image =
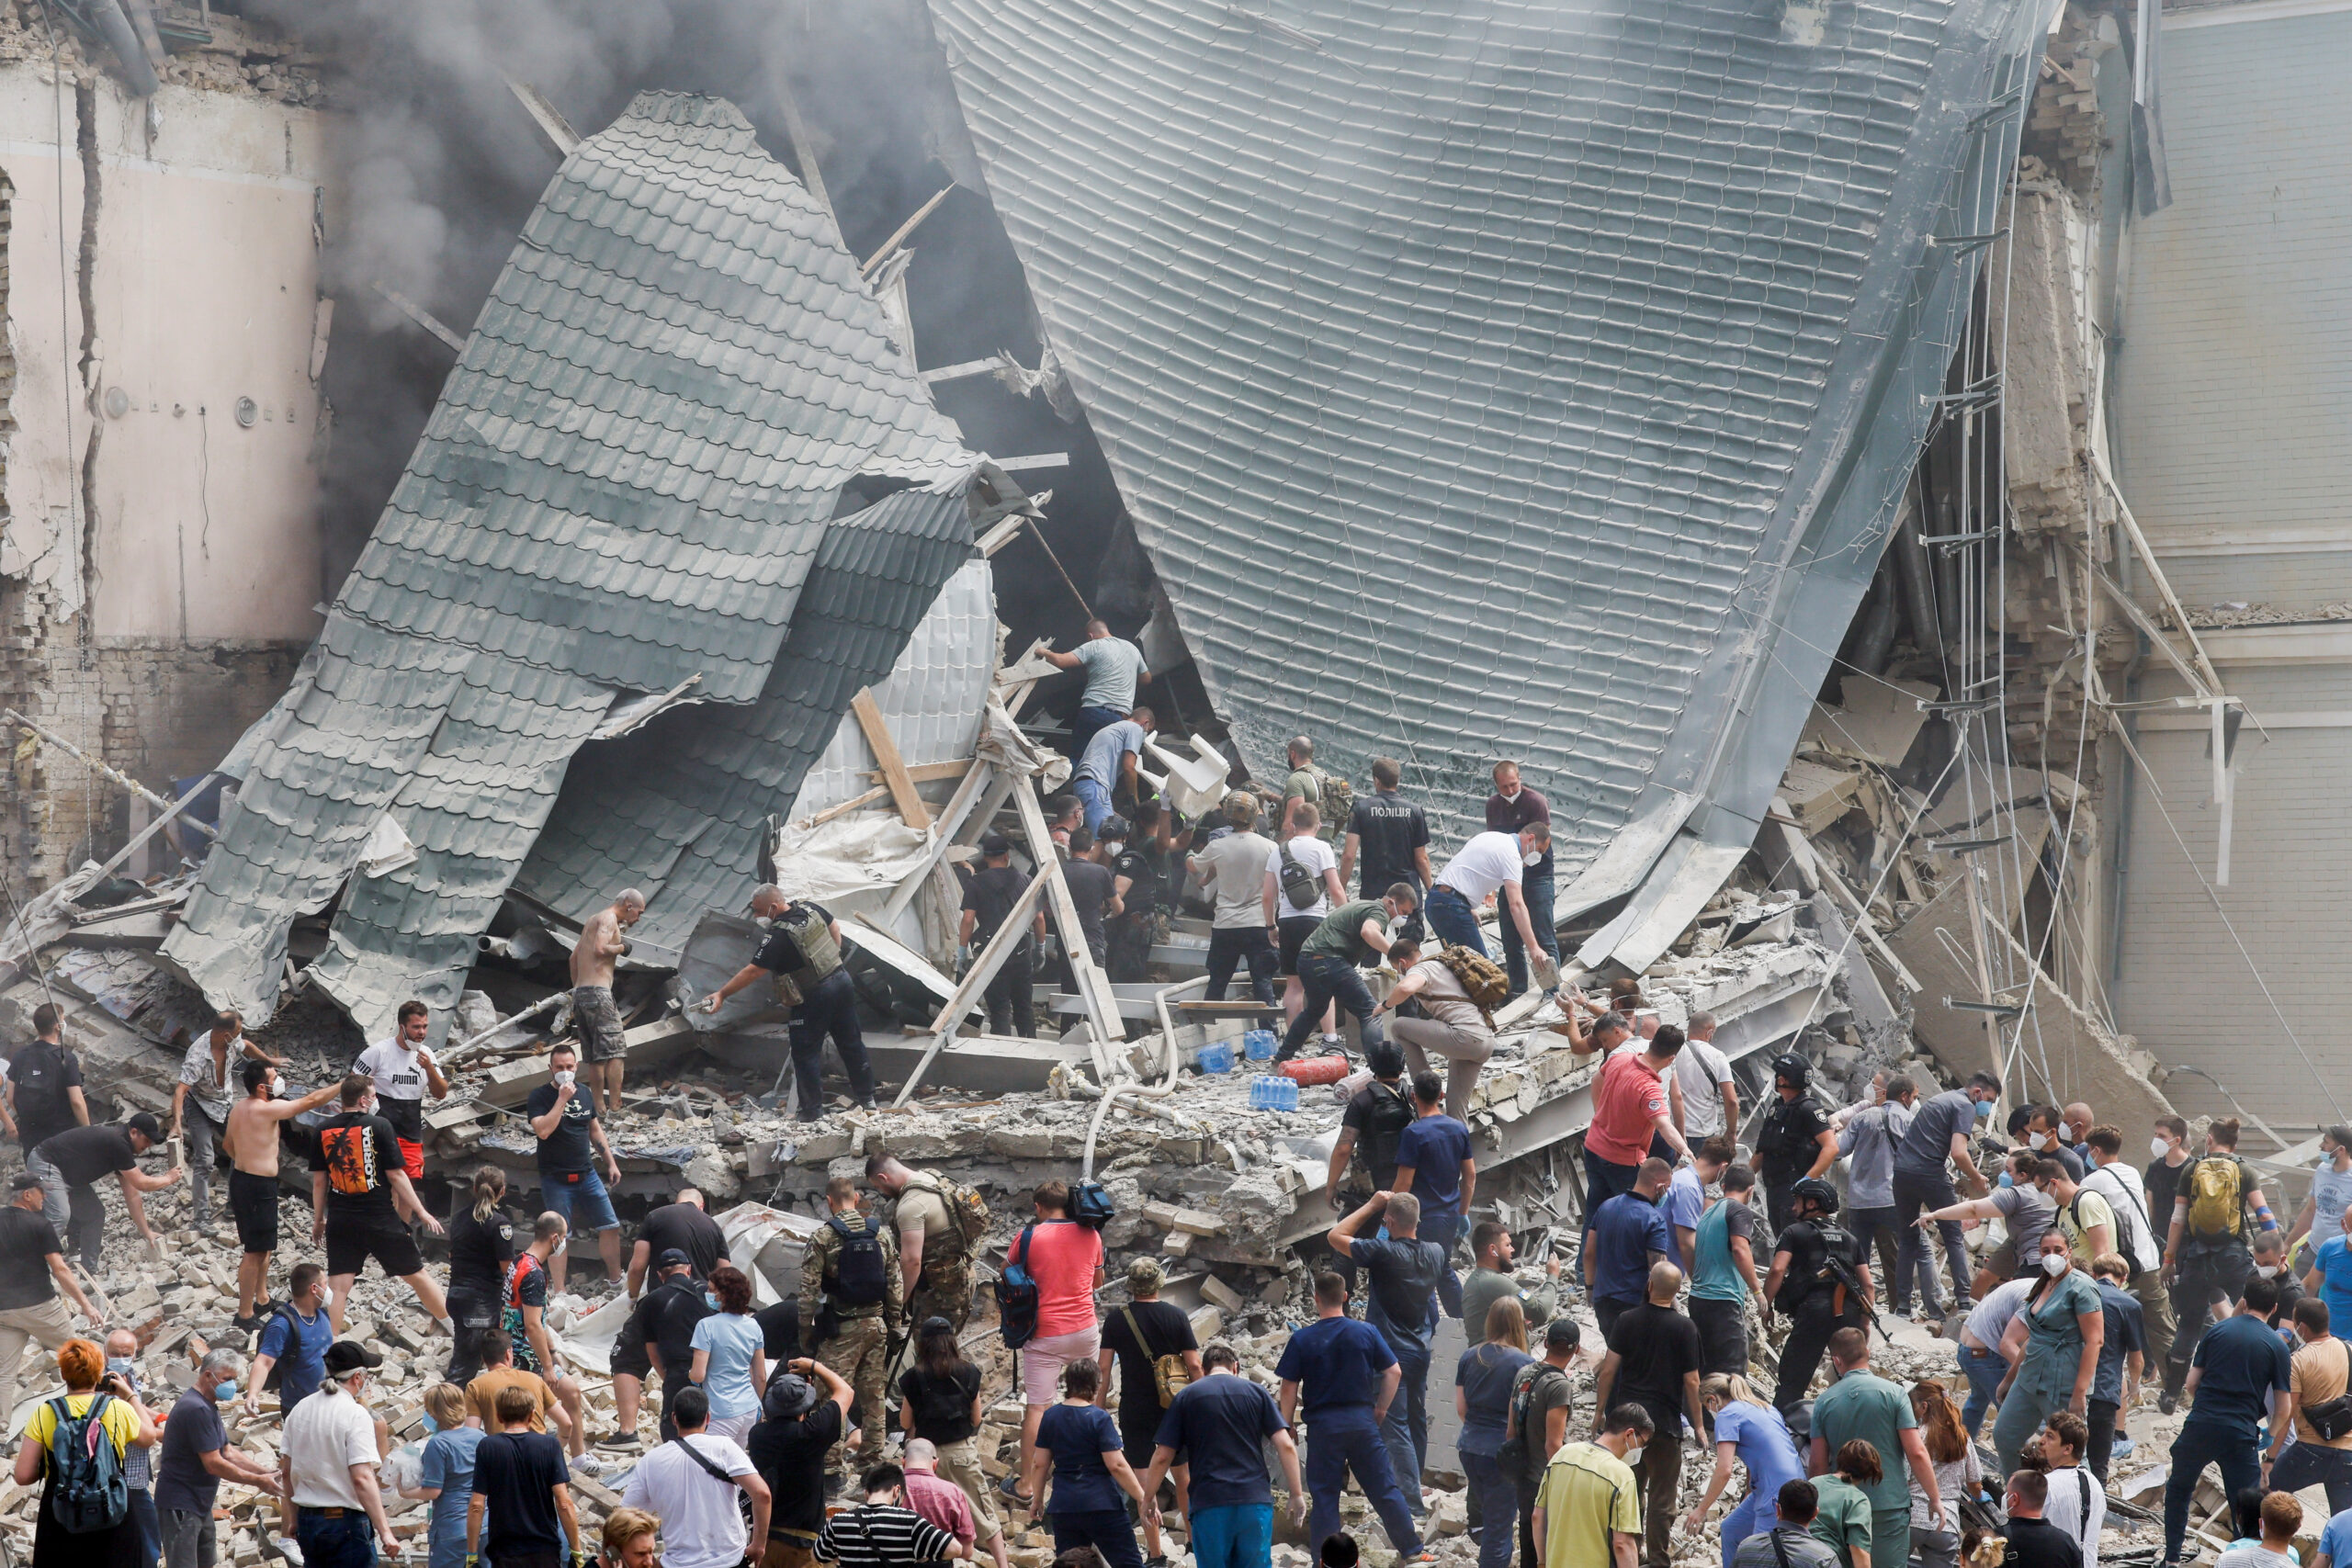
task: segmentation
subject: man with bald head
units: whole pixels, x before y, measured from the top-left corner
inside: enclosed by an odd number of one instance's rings
[[[627,1052],[625,1034],[612,991],[616,961],[629,951],[624,931],[640,919],[647,906],[644,895],[633,887],[618,892],[611,905],[587,919],[571,957],[574,1029],[582,1043],[582,1073],[600,1113],[608,1116],[618,1111]]]
[[[2079,1157],[2087,1161],[2087,1136],[2095,1123],[2093,1109],[2086,1103],[2078,1101],[2066,1104],[2062,1111],[2062,1129],[2065,1144]]]
[[[840,927],[826,908],[812,901],[788,899],[779,887],[764,884],[752,894],[752,913],[768,922],[767,933],[750,962],[700,1004],[707,1012],[716,1013],[730,997],[756,981],[763,970],[772,976],[777,1000],[791,1010],[788,1032],[798,1121],[814,1121],[824,1111],[821,1092],[823,1046],[829,1035],[840,1055],[856,1103],[869,1109],[876,1105],[875,1081],[857,1018],[854,988],[842,960]]]
[[[1600,1431],[1600,1413],[1626,1404],[1638,1404],[1651,1418],[1655,1428],[1634,1470],[1644,1485],[1645,1568],[1669,1568],[1668,1534],[1677,1516],[1686,1418],[1693,1439],[1703,1441],[1707,1431],[1701,1403],[1702,1346],[1695,1325],[1674,1306],[1684,1275],[1670,1262],[1659,1261],[1648,1269],[1645,1300],[1618,1314],[1607,1336],[1608,1350],[1595,1377],[1595,1434]]]

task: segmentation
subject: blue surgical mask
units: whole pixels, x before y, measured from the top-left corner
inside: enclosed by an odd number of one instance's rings
[[[226,1402],[233,1399],[239,1394],[239,1384],[233,1380],[228,1380],[217,1385],[212,1397],[219,1402]]]
[[[1992,1104],[1988,1101],[1977,1101],[1974,1107],[1974,1113],[1975,1119],[1981,1122],[1989,1120],[1992,1113]]]
[[[2087,1169],[2098,1169],[2101,1162],[2096,1150],[2086,1150],[2083,1156]]]
[[[1997,1185],[2002,1188],[2009,1188],[2015,1185],[2013,1175],[2009,1170],[2004,1169],[1998,1175]]]
[[[722,1310],[720,1301],[714,1292],[707,1291],[704,1294],[707,1304],[715,1311]]]
[[[127,1380],[130,1377],[134,1365],[134,1358],[108,1356],[106,1360],[107,1371],[123,1376]]]
[[[430,1413],[426,1412],[421,1415],[421,1420],[424,1430],[428,1436],[437,1433],[440,1429],[437,1421]]]

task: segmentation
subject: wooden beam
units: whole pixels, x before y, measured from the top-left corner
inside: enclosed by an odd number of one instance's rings
[[[919,209],[894,231],[877,251],[861,265],[859,271],[861,278],[870,276],[879,265],[897,252],[908,238],[937,208],[956,186],[952,180]]]
[[[907,766],[906,775],[916,784],[964,778],[973,764],[973,759],[967,758],[952,761]],[[865,775],[875,783],[888,784],[888,780],[880,770],[869,770]]]
[[[68,753],[110,783],[143,799],[168,816],[176,814],[187,797],[176,803],[163,796],[53,731],[12,708],[0,708],[0,716]],[[188,825],[216,839],[217,830],[193,819]]]
[[[1047,890],[1048,878],[1060,876],[1059,862],[1056,862],[1048,874],[1035,876],[956,987],[956,990],[929,1025],[908,1025],[908,1032],[951,1033],[965,1016],[978,1005],[978,998],[995,977],[1028,927],[1039,901]]]
[[[930,813],[922,799],[870,688],[863,689],[852,699],[851,706],[868,742],[897,810],[908,825],[919,830],[928,830],[932,823]]]
[[[911,902],[918,891],[955,842],[981,792],[995,775],[996,769],[973,758],[958,787],[944,809],[931,846],[920,866],[901,880],[876,922],[887,928]]]
[[[102,881],[122,866],[142,847],[171,823],[219,777],[219,773],[208,773],[167,808],[143,828],[101,866],[93,881]]]
[[[888,785],[877,785],[857,795],[839,803],[795,824],[798,828],[806,829],[817,827],[861,807],[880,801],[892,794]]]

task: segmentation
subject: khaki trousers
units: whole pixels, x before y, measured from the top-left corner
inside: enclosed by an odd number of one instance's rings
[[[54,1351],[74,1337],[67,1304],[62,1297],[54,1297],[38,1306],[0,1310],[0,1430],[7,1430],[14,1413],[22,1355],[28,1344],[35,1341],[44,1348]],[[46,1382],[45,1376],[35,1381]]]
[[[956,1485],[964,1494],[971,1508],[976,1529],[975,1546],[983,1547],[1001,1534],[1002,1527],[993,1498],[995,1491],[980,1466],[978,1436],[951,1444],[939,1445],[935,1472],[940,1478]]]
[[[1398,1017],[1390,1021],[1389,1032],[1404,1051],[1409,1071],[1415,1074],[1431,1070],[1430,1056],[1443,1057],[1447,1063],[1446,1113],[1458,1119],[1467,1118],[1470,1098],[1483,1064],[1490,1057],[1496,1043],[1491,1035],[1430,1020]]]

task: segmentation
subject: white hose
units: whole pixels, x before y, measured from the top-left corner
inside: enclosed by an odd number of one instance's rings
[[[1154,998],[1162,1028],[1160,1034],[1165,1073],[1164,1080],[1157,1085],[1129,1083],[1106,1087],[1088,1130],[1082,1158],[1081,1181],[1091,1181],[1099,1131],[1114,1101],[1135,1096],[1134,1108],[1159,1114],[1183,1127],[1190,1127],[1186,1120],[1156,1101],[1174,1093],[1181,1070],[1181,1057],[1174,1041],[1174,1028],[1167,1002],[1171,996],[1206,987],[1208,978],[1204,975],[1159,991]]]

